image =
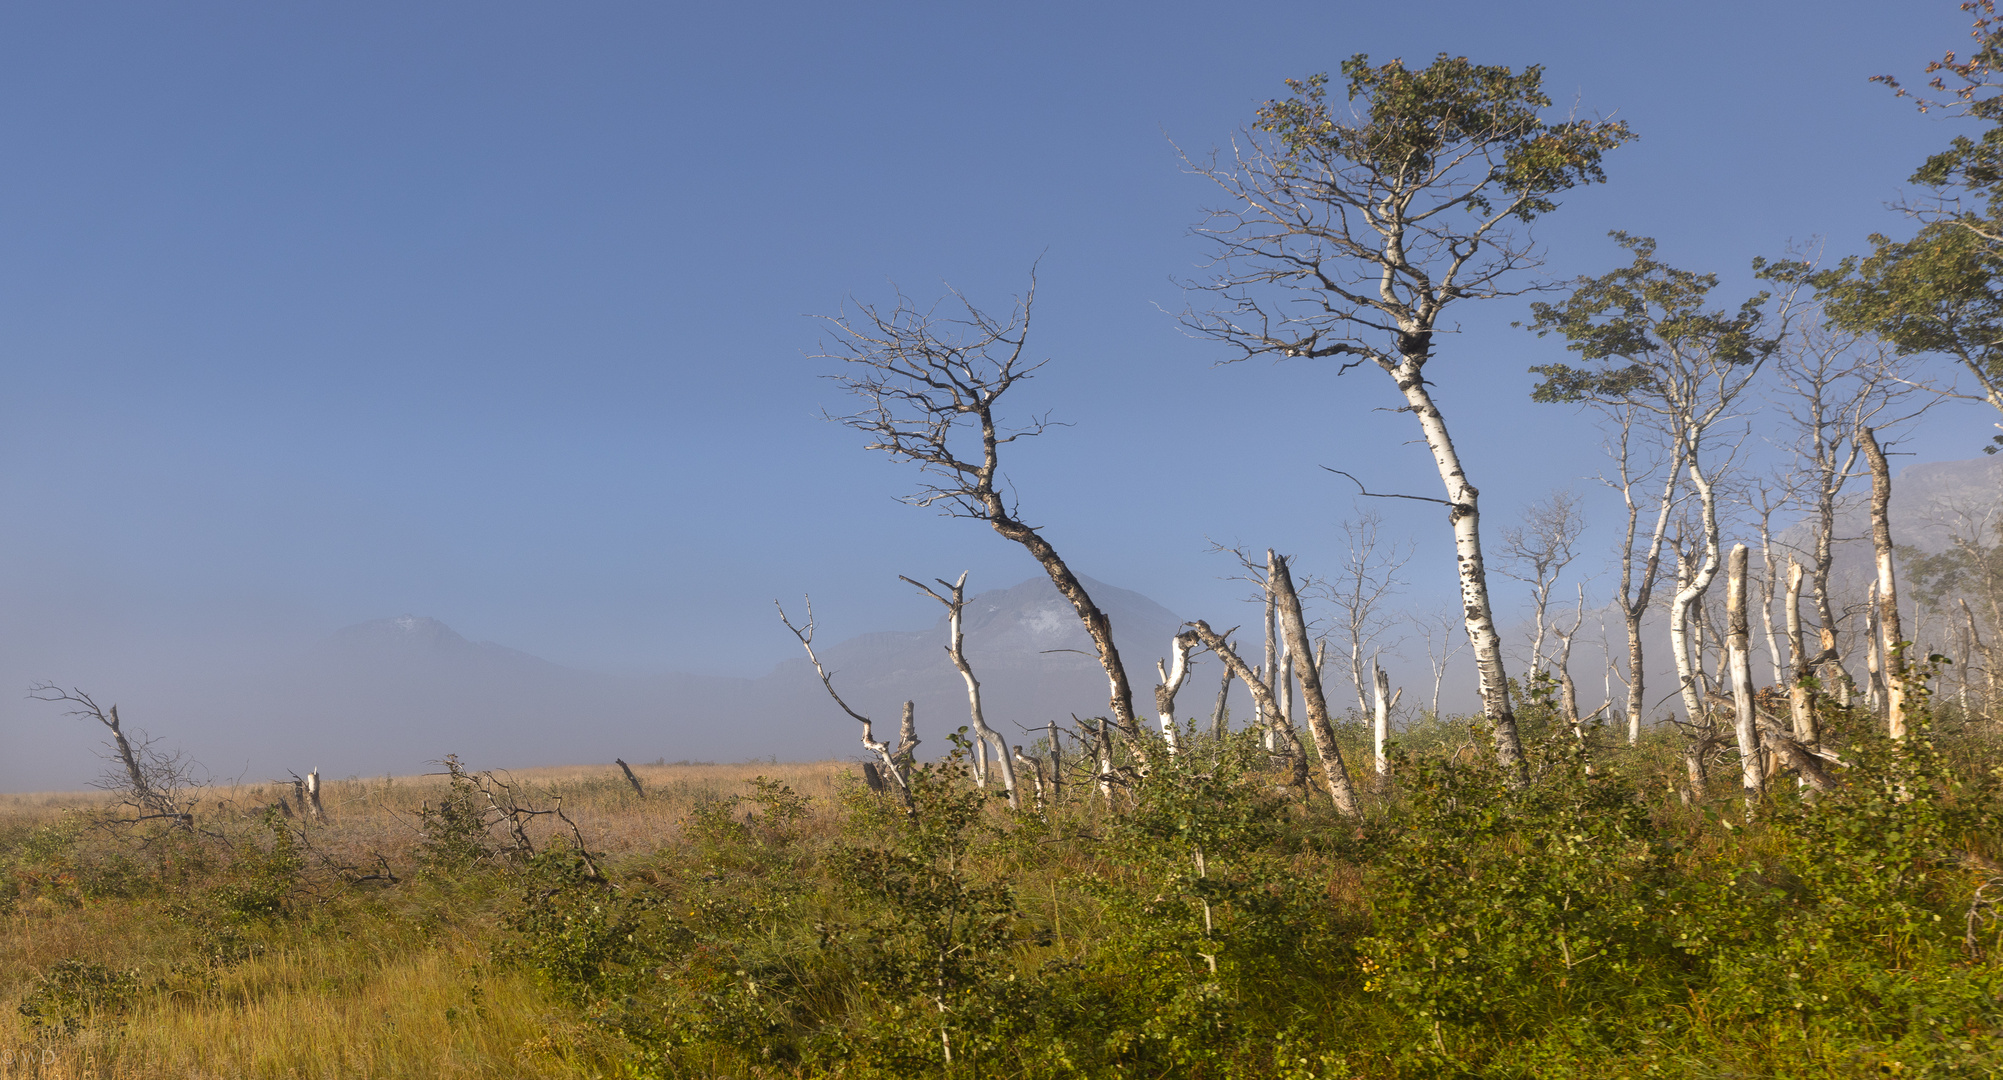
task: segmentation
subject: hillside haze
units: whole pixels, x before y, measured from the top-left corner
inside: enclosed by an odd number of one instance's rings
[[[556,763],[675,760],[815,759],[856,755],[858,726],[831,701],[802,654],[753,679],[680,672],[649,676],[617,675],[564,666],[495,642],[471,640],[435,618],[406,614],[344,627],[286,663],[244,678],[199,677],[196,672],[121,703],[129,723],[186,750],[220,776],[264,777],[317,768],[332,776],[418,772],[450,752],[479,767],[519,767]],[[967,598],[966,650],[982,686],[987,720],[1013,742],[1031,740],[1021,729],[1106,712],[1107,682],[1076,615],[1045,577]],[[903,700],[914,700],[925,755],[945,753],[947,733],[968,721],[966,689],[944,650],[948,628],[943,607],[937,623],[923,630],[877,632],[815,645],[848,703],[879,722],[878,734],[894,737]],[[1141,594],[1085,578],[1094,599],[1108,612],[1140,699],[1181,618]],[[1208,712],[1215,682],[1186,691],[1184,712]],[[81,758],[64,766],[77,774],[36,787],[79,784],[90,764]],[[1217,675],[1215,661],[1197,669]]]

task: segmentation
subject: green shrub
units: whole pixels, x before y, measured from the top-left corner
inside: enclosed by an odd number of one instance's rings
[[[71,1035],[94,1023],[113,1018],[121,1014],[137,995],[139,988],[138,972],[134,971],[114,971],[94,962],[72,958],[57,961],[39,975],[34,988],[25,995],[18,1008],[33,1030],[52,1035]]]

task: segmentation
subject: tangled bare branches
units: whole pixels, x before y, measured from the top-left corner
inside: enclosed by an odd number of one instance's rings
[[[191,804],[186,792],[200,784],[194,773],[198,767],[182,754],[161,749],[158,741],[142,732],[132,737],[125,732],[116,704],[104,708],[82,689],[43,682],[29,689],[29,698],[68,705],[65,716],[96,721],[109,730],[111,766],[92,785],[120,795],[119,804],[135,814],[130,823],[160,819],[182,828],[192,827]]]

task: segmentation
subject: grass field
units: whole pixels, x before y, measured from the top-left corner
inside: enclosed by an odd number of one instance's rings
[[[1726,758],[1693,790],[1677,733],[1663,727],[1632,748],[1524,710],[1533,762],[1523,775],[1496,765],[1466,721],[1408,729],[1387,782],[1366,774],[1361,724],[1338,730],[1362,806],[1349,817],[1262,748],[1257,735],[1125,743],[1105,784],[1072,752],[1064,799],[1025,790],[1019,810],[972,780],[959,754],[912,772],[910,802],[867,790],[853,762],[637,765],[643,799],[613,765],[331,781],[320,819],[281,813],[290,786],[256,785],[185,792],[191,827],[125,821],[104,792],[0,796],[0,1078],[838,1077],[1182,1077],[1199,1080],[1467,1077],[1977,1077],[2003,1074],[2003,738],[1994,719],[1952,714],[1893,744],[1866,713],[1829,709],[1825,737],[1842,764],[1823,793],[1777,771],[1765,794],[1748,800]]]
[[[295,918],[252,927],[241,958],[219,963],[186,894],[93,878],[159,874],[158,865],[120,867],[119,842],[84,839],[62,854],[74,865],[44,875],[6,914],[0,944],[0,1077],[109,1078],[362,1077],[561,1077],[603,1075],[607,1060],[592,1049],[604,1037],[582,1028],[523,972],[497,969],[488,961],[496,929],[491,879],[437,880],[412,862],[423,807],[449,794],[442,775],[329,781],[323,791],[326,822],[306,824],[308,891]],[[648,797],[638,799],[615,765],[527,769],[500,775],[561,804],[597,850],[615,858],[674,843],[680,823],[696,804],[737,794],[754,775],[777,778],[802,793],[826,799],[855,765],[829,764],[635,765]],[[117,992],[116,1016],[82,1022],[68,1035],[35,1028],[19,1009],[59,961],[79,957],[134,978]],[[17,844],[27,836],[77,830],[111,798],[94,792],[0,795],[0,837]],[[278,785],[249,785],[196,792],[196,824],[240,844],[261,830],[252,809],[291,793]],[[330,867],[356,867],[350,878],[374,871],[380,854],[405,886],[343,885]],[[225,867],[188,867],[191,886]],[[532,835],[540,844],[554,828],[540,823]]]

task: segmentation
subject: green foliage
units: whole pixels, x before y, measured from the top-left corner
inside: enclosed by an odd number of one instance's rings
[[[33,988],[23,997],[17,1009],[35,1031],[60,1036],[73,1035],[89,1025],[118,1015],[129,1005],[140,989],[137,971],[113,971],[97,963],[76,958],[67,958],[57,961],[40,974]]]
[[[226,869],[211,882],[170,893],[170,909],[178,921],[196,931],[207,961],[225,966],[237,964],[264,950],[259,931],[285,918],[301,881],[303,862],[295,838],[276,810],[267,811],[262,822],[270,840],[267,848],[252,838],[238,844]]]
[[[1831,321],[1849,330],[1877,334],[1905,354],[1937,353],[1950,357],[1972,375],[1989,403],[2003,410],[2003,304],[1998,287],[2003,281],[2003,97],[1996,94],[1998,63],[2003,60],[2003,26],[1996,19],[1992,0],[1971,0],[1962,7],[1974,13],[1975,48],[1958,57],[1952,51],[1928,67],[1935,91],[1947,92],[1954,79],[1952,98],[1946,102],[1921,100],[1921,112],[1938,106],[1984,126],[1979,136],[1955,135],[1947,148],[1928,157],[1909,179],[1933,193],[1931,202],[1903,207],[1923,222],[1915,235],[1903,241],[1879,233],[1869,237],[1874,251],[1862,261],[1852,258],[1815,279]],[[2003,435],[1984,451],[2003,450]],[[1898,89],[1898,80],[1883,75],[1877,79]]]
[[[1486,175],[1471,179],[1463,200],[1468,211],[1486,216],[1495,210],[1490,184],[1504,197],[1505,213],[1526,222],[1555,208],[1551,195],[1578,185],[1603,182],[1602,155],[1633,137],[1624,122],[1580,121],[1545,122],[1539,114],[1552,103],[1541,87],[1542,67],[1533,65],[1518,73],[1501,66],[1481,65],[1442,53],[1426,69],[1410,70],[1398,59],[1375,67],[1360,53],[1343,63],[1349,102],[1364,101],[1365,120],[1359,124],[1338,118],[1327,103],[1327,74],[1287,82],[1295,97],[1267,103],[1258,114],[1258,128],[1278,136],[1287,155],[1282,163],[1297,169],[1310,162],[1316,171],[1341,172],[1343,162],[1365,167],[1381,182],[1395,189],[1416,189],[1434,181],[1444,163],[1471,152],[1493,164]]]
[[[1568,350],[1602,366],[1538,365],[1529,369],[1545,378],[1532,392],[1533,401],[1565,403],[1676,399],[1689,396],[1690,369],[1706,363],[1724,369],[1754,365],[1778,347],[1764,308],[1772,294],[1763,291],[1745,300],[1734,313],[1705,307],[1718,276],[1677,269],[1655,260],[1656,241],[1614,230],[1610,235],[1635,256],[1630,265],[1599,277],[1582,279],[1569,297],[1559,303],[1533,303],[1530,326],[1540,337],[1554,332],[1565,338]],[[1795,267],[1757,265],[1768,276],[1789,276]]]
[[[1655,908],[1674,885],[1670,849],[1633,785],[1616,775],[1587,775],[1581,759],[1551,748],[1538,763],[1539,782],[1520,786],[1490,762],[1404,761],[1406,801],[1384,823],[1388,833],[1371,870],[1372,935],[1361,944],[1365,993],[1381,997],[1400,1018],[1403,1043],[1391,1051],[1407,1063],[1439,1068],[1476,1052],[1516,1059],[1554,1032],[1565,1047],[1631,1048],[1633,1012],[1659,1007],[1679,995],[1679,967],[1671,939],[1655,918]]]
[[[466,772],[453,754],[444,759],[449,778],[447,793],[435,803],[427,803],[420,810],[421,841],[418,850],[420,862],[435,872],[448,874],[491,859],[495,849],[488,831],[487,805],[473,777]]]
[[[819,807],[768,781],[697,808],[677,842],[603,880],[570,851],[549,850],[525,867],[502,958],[540,972],[585,1018],[619,1039],[636,1076],[1580,1076],[1850,1075],[1884,1066],[1916,1075],[1987,1075],[1999,1064],[2003,937],[1975,896],[1989,876],[1967,860],[1999,847],[1998,781],[1986,751],[1936,749],[1917,694],[1915,734],[1902,745],[1851,737],[1841,789],[1810,799],[1781,784],[1748,824],[1738,798],[1692,807],[1657,800],[1659,765],[1643,750],[1590,746],[1551,714],[1547,687],[1534,682],[1523,713],[1548,731],[1533,741],[1528,784],[1446,740],[1394,759],[1395,785],[1378,791],[1359,822],[1282,787],[1255,735],[1189,739],[1122,785],[1111,809],[1092,791],[1041,812],[1009,812],[994,791],[972,784],[959,758],[913,771],[913,810],[855,785],[836,807]]]

